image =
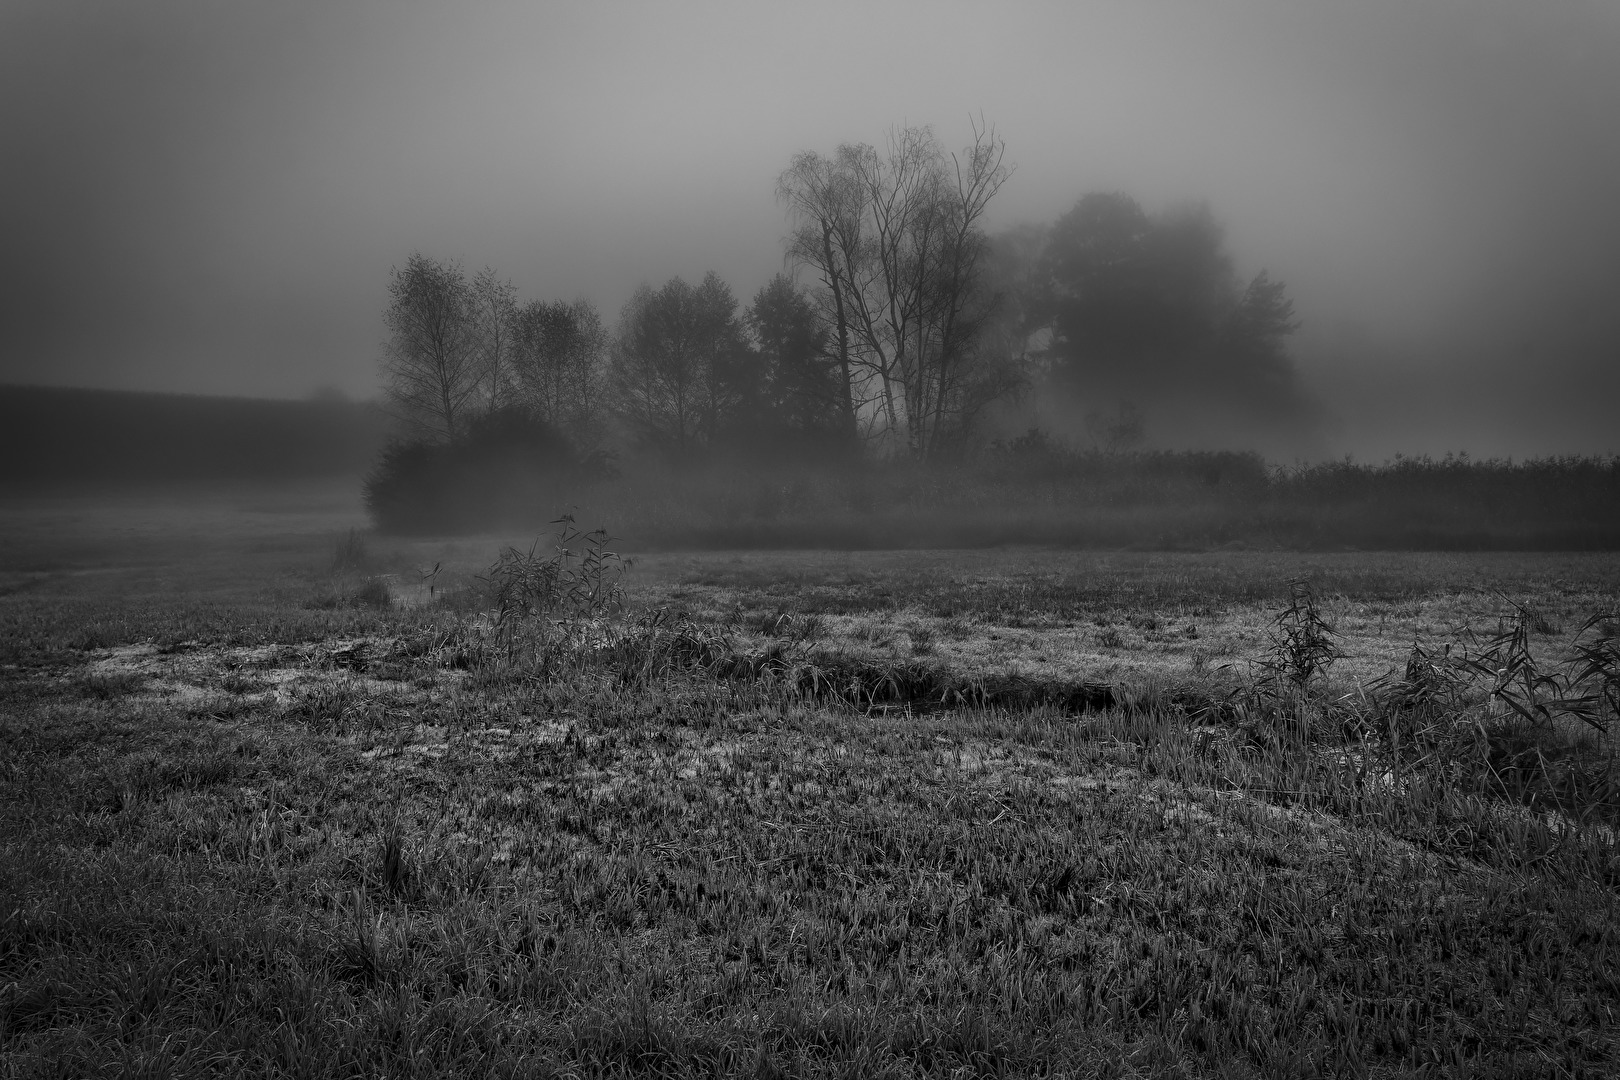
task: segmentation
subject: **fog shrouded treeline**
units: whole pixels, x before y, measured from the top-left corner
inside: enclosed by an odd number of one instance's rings
[[[371,467],[388,436],[389,419],[373,405],[332,397],[292,401],[50,387],[0,386],[0,494],[136,491],[203,484],[296,484],[322,478],[355,478]]]
[[[949,153],[928,128],[895,128],[883,148],[860,144],[794,155],[775,190],[789,217],[785,270],[744,300],[714,273],[641,286],[612,323],[589,300],[525,300],[498,274],[415,253],[391,273],[384,372],[388,400],[404,431],[367,481],[367,506],[383,529],[426,532],[529,526],[573,505],[649,542],[888,544],[1044,541],[1178,545],[1240,542],[1444,546],[1610,546],[1620,534],[1613,461],[1471,464],[1464,459],[1268,470],[1260,453],[1291,458],[1307,448],[1324,412],[1301,392],[1286,342],[1298,325],[1284,284],[1263,271],[1239,275],[1212,210],[1196,203],[1151,213],[1124,192],[1087,193],[1053,223],[988,235],[983,214],[1012,174],[1001,139],[982,124],[968,147]]]
[[[590,301],[520,301],[513,286],[488,268],[470,277],[458,265],[416,253],[393,272],[386,386],[397,413],[421,437],[452,441],[486,415],[510,409],[553,427],[581,451],[656,452],[692,463],[724,451],[925,461],[960,456],[998,437],[1041,426],[1051,438],[1078,445],[1111,437],[1102,416],[1130,415],[1156,444],[1275,449],[1309,436],[1309,415],[1284,344],[1296,325],[1284,285],[1262,272],[1245,282],[1233,270],[1220,227],[1207,207],[1188,205],[1154,216],[1121,192],[1088,194],[1054,224],[989,236],[980,222],[1012,171],[994,130],[978,126],[971,146],[950,154],[928,127],[895,129],[882,150],[863,143],[796,155],[778,179],[777,194],[792,223],[785,250],[789,269],[743,302],[712,272],[694,285],[679,277],[637,291],[612,327]]]

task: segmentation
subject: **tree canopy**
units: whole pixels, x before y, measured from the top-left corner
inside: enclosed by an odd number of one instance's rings
[[[925,460],[984,439],[987,411],[1003,432],[1046,421],[1057,439],[1119,447],[1152,438],[1157,417],[1172,405],[1264,421],[1303,412],[1287,341],[1298,325],[1285,286],[1264,270],[1245,281],[1236,273],[1221,227],[1207,206],[1193,204],[1151,214],[1124,192],[1087,193],[1050,226],[1023,226],[992,236],[983,228],[987,209],[1013,172],[994,128],[976,123],[971,144],[952,154],[928,127],[895,127],[882,148],[859,142],[796,154],[775,187],[792,223],[786,251],[791,266],[758,289],[745,311],[728,284],[710,271],[695,286],[680,276],[636,290],[611,333],[589,301],[519,301],[515,288],[487,268],[469,281],[459,264],[414,253],[391,278],[384,371],[394,409],[420,439],[456,441],[483,415],[520,413],[569,440],[582,454],[643,446],[683,460],[721,450],[842,456],[850,451]]]
[[[741,406],[758,394],[734,294],[712,271],[695,287],[676,276],[657,289],[640,287],[624,309],[612,365],[613,384],[620,413],[638,439],[681,456],[711,445],[733,423]]]
[[[383,318],[390,333],[384,348],[384,370],[388,399],[398,418],[414,431],[430,437],[455,438],[477,410],[482,373],[473,291],[458,263],[435,260],[417,252],[392,273],[389,289],[390,303]]]
[[[1224,233],[1207,207],[1199,205],[1151,216],[1131,197],[1117,192],[1088,194],[1053,225],[1035,277],[1031,328],[1048,331],[1047,359],[1053,387],[1092,403],[1128,400],[1146,406],[1172,399],[1201,398],[1262,415],[1284,411],[1299,398],[1285,340],[1296,327],[1284,285],[1263,271],[1241,286],[1225,248]]]
[[[986,288],[980,271],[987,240],[980,223],[989,204],[1011,174],[1003,143],[989,127],[975,126],[973,145],[949,155],[928,126],[893,129],[883,151],[866,144],[842,144],[830,157],[814,152],[799,153],[778,180],[778,193],[796,223],[788,244],[789,256],[815,273],[819,317],[836,355],[847,427],[859,427],[887,451],[926,459],[961,432],[986,402],[1010,386],[1000,357],[982,350],[979,330],[995,306],[995,294]]]

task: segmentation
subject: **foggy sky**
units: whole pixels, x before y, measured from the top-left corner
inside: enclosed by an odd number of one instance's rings
[[[293,397],[324,385],[374,395],[388,272],[414,250],[497,269],[528,299],[595,299],[611,322],[637,284],[717,270],[744,302],[779,268],[787,223],[772,186],[794,151],[881,139],[893,123],[932,123],[948,146],[968,142],[970,114],[993,122],[1018,170],[992,207],[990,229],[1055,218],[1087,190],[1123,189],[1151,209],[1203,199],[1223,222],[1241,274],[1266,268],[1287,282],[1304,326],[1294,350],[1310,383],[1339,417],[1332,447],[1365,455],[1467,449],[1479,454],[1620,451],[1620,7],[1617,3],[1369,3],[735,4],[290,2],[12,0],[0,12],[0,381]]]

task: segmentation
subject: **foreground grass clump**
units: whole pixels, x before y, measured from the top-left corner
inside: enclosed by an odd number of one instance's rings
[[[1056,674],[959,671],[943,634],[918,654],[908,593],[888,582],[904,643],[842,636],[835,596],[822,607],[630,605],[614,561],[575,540],[513,553],[490,585],[509,602],[483,611],[377,606],[298,611],[282,624],[269,604],[229,604],[235,630],[161,641],[176,615],[157,615],[150,645],[118,637],[77,652],[50,630],[0,690],[0,1075],[620,1076],[1379,1075],[1611,1076],[1620,1062],[1620,862],[1612,829],[1620,809],[1605,735],[1572,711],[1595,682],[1545,649],[1532,621],[1411,654],[1385,684],[1344,685],[1347,622],[1314,589],[1273,582],[1248,666],[1097,684]],[[1045,606],[1074,603],[1063,590],[985,588],[963,631],[987,636],[1015,623],[1069,633]],[[1174,624],[1146,607],[1108,627],[1137,640]],[[1195,598],[1213,626],[1227,602],[1217,591]],[[1519,681],[1498,688],[1499,662],[1517,657]],[[1529,675],[1529,717],[1507,702]],[[1613,640],[1600,621],[1579,647]]]

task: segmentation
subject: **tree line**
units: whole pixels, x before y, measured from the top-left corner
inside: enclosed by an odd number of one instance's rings
[[[519,303],[512,285],[486,269],[471,278],[456,264],[415,253],[392,275],[385,365],[389,400],[416,437],[432,441],[457,441],[490,416],[516,412],[549,426],[584,450],[600,449],[618,434],[680,456],[732,444],[789,438],[832,444],[844,426],[838,386],[811,301],[785,274],[774,277],[743,310],[729,286],[711,271],[695,286],[676,276],[657,289],[644,285],[633,294],[612,334],[590,300]]]
[[[860,143],[794,155],[775,187],[793,225],[785,249],[790,271],[776,275],[743,306],[717,274],[638,288],[611,331],[591,301],[520,301],[512,284],[488,269],[469,277],[457,263],[413,253],[391,276],[384,371],[393,409],[424,442],[455,442],[492,417],[520,417],[548,428],[583,453],[643,447],[685,461],[718,451],[937,459],[1019,425],[1035,401],[1067,403],[1068,428],[1050,435],[1119,447],[1141,439],[1158,409],[1179,401],[1226,412],[1248,424],[1297,415],[1303,404],[1285,342],[1297,325],[1284,285],[1263,271],[1243,282],[1234,273],[1220,227],[1207,207],[1192,206],[1152,215],[1124,193],[1090,193],[1053,224],[987,234],[985,212],[1012,175],[1004,143],[989,126],[974,124],[969,146],[949,153],[929,127],[897,127],[882,148]]]

